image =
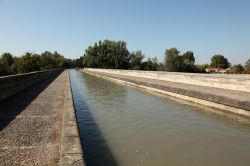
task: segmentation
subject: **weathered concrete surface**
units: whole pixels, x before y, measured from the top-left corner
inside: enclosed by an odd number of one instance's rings
[[[65,71],[58,76],[54,76],[24,91],[0,102],[0,165],[60,165],[66,165],[67,163],[60,162],[62,154],[71,153],[71,148],[69,147],[68,151],[62,149],[63,144],[72,139],[62,142],[63,137],[63,133],[73,130],[73,131],[77,130],[76,128],[68,129],[68,131],[62,131],[66,130],[63,126],[68,117],[67,112],[74,114],[74,110],[71,104],[72,100],[69,96],[71,95],[69,80],[68,71]],[[69,163],[79,163],[80,157],[71,159]],[[76,120],[72,121],[76,127]],[[79,149],[80,144],[78,144]]]
[[[250,116],[250,93],[241,91],[231,90],[218,88],[210,87],[195,85],[181,83],[166,81],[137,77],[123,75],[117,74],[111,74],[110,71],[106,73],[102,71],[102,72],[91,70],[83,70],[84,72],[118,80],[125,82],[123,83],[128,83],[132,85],[147,89],[179,98],[197,103],[208,106],[228,111],[247,116]]]
[[[23,90],[28,88],[49,77],[59,73],[63,71],[63,69],[52,69],[54,70],[39,71],[21,74],[6,76],[0,77],[0,101],[9,97]]]
[[[81,145],[80,137],[77,123],[73,100],[72,95],[71,87],[69,78],[69,74],[67,73],[68,80],[66,84],[66,88],[64,107],[65,107],[64,111],[63,126],[61,141],[61,150],[60,165],[67,166],[65,165],[81,166],[85,165],[85,162],[83,158],[83,153]]]
[[[104,69],[100,69],[88,68],[84,70],[86,70],[96,72],[101,72],[105,73],[116,74],[135,77],[152,79],[164,81],[174,82],[195,85],[205,86],[219,88],[234,90],[238,90],[243,91],[250,92],[250,75],[239,75],[229,74],[231,75],[223,74],[211,74],[189,73],[172,72],[158,71],[153,71],[131,70],[126,70]]]

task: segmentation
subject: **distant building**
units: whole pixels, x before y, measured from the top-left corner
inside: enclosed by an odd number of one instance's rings
[[[229,68],[225,68],[227,69],[223,68],[206,68],[206,72],[209,73],[225,73],[231,69]]]

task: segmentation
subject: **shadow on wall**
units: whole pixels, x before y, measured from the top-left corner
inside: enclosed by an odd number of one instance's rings
[[[74,70],[71,70],[70,75],[71,81],[71,85],[73,93],[74,103],[77,116],[77,119],[79,127],[81,140],[84,153],[84,157],[86,162],[86,165],[91,166],[101,166],[105,165],[110,166],[118,166],[118,164],[101,132],[99,127],[94,118],[91,112],[91,111],[86,103],[84,98],[81,93],[82,93],[80,88],[77,87],[79,87],[81,82],[78,80],[79,82],[75,81],[81,77],[77,74],[83,74]]]
[[[59,73],[35,85],[12,96],[0,102],[0,131],[1,131],[25,109],[36,97],[58,77],[61,73],[60,71]]]

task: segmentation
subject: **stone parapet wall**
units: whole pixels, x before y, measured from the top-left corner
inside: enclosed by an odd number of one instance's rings
[[[5,99],[23,90],[28,88],[37,83],[53,75],[61,73],[64,70],[62,69],[52,69],[54,70],[38,71],[29,73],[13,75],[0,77],[0,101]]]

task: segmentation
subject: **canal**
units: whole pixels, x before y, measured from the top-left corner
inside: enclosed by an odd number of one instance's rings
[[[221,112],[208,108],[163,96],[132,87],[89,75],[76,70],[70,70],[70,77],[75,107],[77,115],[81,138],[83,144],[84,154],[88,166],[117,166],[164,166],[168,165],[173,166],[219,166],[223,165],[232,166],[249,166],[250,162],[250,120],[239,116]]]

